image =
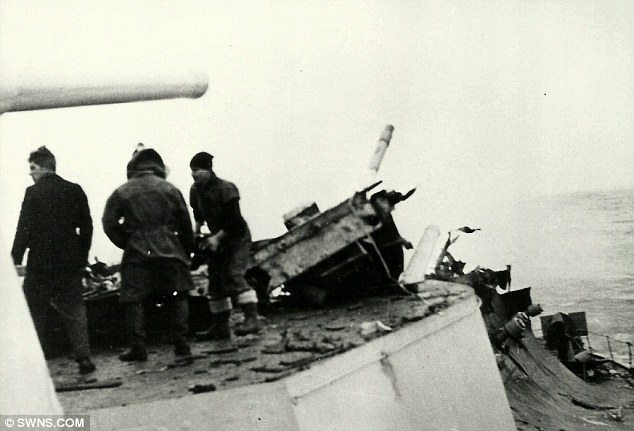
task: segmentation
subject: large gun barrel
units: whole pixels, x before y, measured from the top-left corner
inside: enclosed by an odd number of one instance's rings
[[[145,75],[137,77],[121,77],[114,79],[96,79],[92,77],[43,77],[26,79],[22,77],[11,80],[4,78],[0,81],[0,114],[7,112],[57,108],[79,106],[108,104],[179,98],[197,98],[202,96],[208,88],[208,80],[206,75],[192,73],[184,75]]]

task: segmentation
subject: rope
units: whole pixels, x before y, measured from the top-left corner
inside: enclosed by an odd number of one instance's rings
[[[393,278],[389,270],[389,268],[376,243],[372,237],[370,233],[366,233],[365,238],[367,241],[373,248],[376,253],[385,272],[386,277],[393,282],[402,290],[407,294],[412,296],[416,296],[416,292],[411,292],[402,284],[397,280]],[[354,207],[352,203],[354,196],[348,199],[348,205],[352,214],[360,220],[363,221],[363,218],[356,212]]]

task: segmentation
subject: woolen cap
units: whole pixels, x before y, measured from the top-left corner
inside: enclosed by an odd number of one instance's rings
[[[190,168],[193,170],[198,169],[207,170],[211,171],[213,163],[213,156],[206,152],[199,152],[191,159],[190,164]]]

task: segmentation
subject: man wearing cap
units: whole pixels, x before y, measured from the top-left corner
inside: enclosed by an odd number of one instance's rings
[[[213,156],[205,152],[200,152],[191,159],[190,166],[194,182],[190,190],[190,204],[193,210],[197,234],[200,234],[202,226],[206,223],[211,235],[205,239],[202,248],[209,252],[208,264],[211,325],[208,331],[197,334],[199,340],[221,340],[230,338],[229,321],[233,297],[243,311],[245,319],[242,325],[235,329],[236,335],[244,335],[259,332],[261,328],[257,308],[257,293],[246,283],[245,274],[249,262],[251,242],[251,236],[249,228],[241,213],[239,203],[240,196],[237,187],[232,183],[216,176],[212,168]]]
[[[124,250],[121,266],[122,281],[120,299],[126,306],[126,320],[132,349],[118,356],[123,361],[146,361],[144,302],[150,294],[157,293],[168,299],[173,307],[172,326],[172,338],[175,354],[179,356],[189,356],[191,352],[186,339],[189,315],[188,302],[188,291],[194,288],[189,269],[189,258],[194,246],[193,230],[186,203],[180,191],[166,179],[166,168],[160,155],[154,149],[143,149],[134,155],[128,166],[128,181],[117,189],[107,200],[102,220],[105,233],[116,246]]]
[[[52,307],[62,318],[81,374],[95,372],[96,366],[91,362],[81,271],[87,264],[93,229],[87,198],[80,185],[66,181],[56,174],[56,158],[46,147],[42,146],[29,155],[30,173],[35,184],[26,189],[11,254],[15,265],[20,266],[27,248],[29,252],[23,289],[40,343],[44,344],[47,325],[47,314]]]

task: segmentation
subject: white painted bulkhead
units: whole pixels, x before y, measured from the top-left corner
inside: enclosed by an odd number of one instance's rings
[[[276,382],[253,385],[181,398],[91,411],[91,430],[162,430],[241,429],[272,430],[351,430],[376,431],[381,430],[504,431],[516,429],[506,395],[479,309],[479,299],[472,294],[440,312],[339,355],[311,365],[309,370],[303,371]]]
[[[295,403],[296,418],[302,431],[331,430],[516,430],[515,425],[478,306],[478,301],[475,295],[440,313],[355,349],[341,356],[288,379],[287,388]]]

